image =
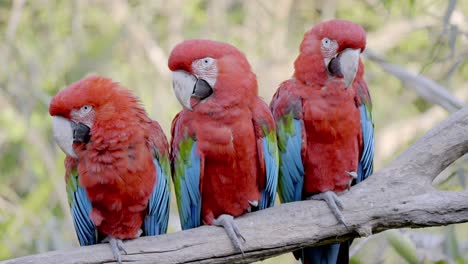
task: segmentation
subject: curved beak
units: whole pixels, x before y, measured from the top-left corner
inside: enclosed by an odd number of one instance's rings
[[[192,97],[197,99],[202,100],[208,97],[213,93],[213,89],[207,81],[200,79],[189,73],[184,71],[174,71],[173,74],[173,88],[175,92],[177,98],[180,103],[187,109],[191,111],[193,110],[190,101]]]
[[[88,143],[90,139],[90,128],[82,123],[77,123],[60,116],[54,116],[52,124],[53,131],[53,135],[54,139],[59,146],[63,152],[72,157],[78,158],[76,154],[73,150],[73,143]]]
[[[360,52],[362,51],[359,49],[351,49],[349,48],[344,50],[340,53],[334,58],[329,61],[327,68],[330,74],[334,76],[342,77],[345,83],[345,87],[348,88],[353,82],[356,76],[359,64]]]

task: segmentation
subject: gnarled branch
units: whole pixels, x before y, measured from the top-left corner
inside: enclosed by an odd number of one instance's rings
[[[437,226],[464,222],[468,222],[468,191],[452,192],[435,190],[431,184],[432,180],[451,163],[468,151],[468,107],[465,107],[424,135],[387,167],[376,173],[370,178],[342,195],[345,207],[344,214],[350,227],[350,231],[337,222],[325,203],[317,201],[305,201],[280,205],[269,209],[249,214],[236,220],[246,239],[244,256],[235,251],[222,228],[207,226],[161,236],[141,238],[124,243],[129,254],[123,257],[124,261],[139,263],[222,263],[227,262],[246,263],[266,258],[307,246],[339,241],[358,236],[364,236],[394,228]],[[97,245],[69,250],[56,251],[0,262],[4,264],[49,263],[104,263],[111,262],[113,258],[108,245]]]

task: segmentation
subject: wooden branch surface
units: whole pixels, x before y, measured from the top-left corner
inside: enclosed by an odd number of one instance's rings
[[[249,214],[236,220],[247,242],[244,244],[245,256],[235,251],[222,228],[207,226],[161,236],[141,238],[124,243],[128,254],[123,256],[124,262],[141,263],[222,263],[227,262],[246,263],[270,257],[306,246],[335,242],[358,236],[363,236],[393,228],[437,226],[464,222],[468,222],[468,191],[455,192],[437,191],[431,185],[432,180],[451,163],[468,151],[468,107],[465,107],[424,135],[387,167],[376,173],[366,181],[356,186],[349,192],[342,194],[345,208],[343,213],[350,227],[350,231],[337,222],[324,202],[316,201],[305,201],[279,205],[273,208]],[[113,258],[108,244],[94,246],[74,248],[70,250],[54,251],[0,262],[2,264],[55,263],[111,263]]]

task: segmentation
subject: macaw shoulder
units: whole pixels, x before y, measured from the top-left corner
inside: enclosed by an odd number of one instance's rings
[[[261,135],[262,130],[267,130],[271,131],[275,129],[275,125],[273,117],[268,107],[268,106],[261,98],[257,97],[253,103],[251,107],[252,114],[253,118],[254,127],[256,131],[256,135]]]
[[[151,149],[151,151],[154,147],[157,153],[153,153],[155,156],[159,154],[167,157],[169,152],[169,148],[167,139],[165,134],[162,128],[159,124],[158,122],[154,121],[151,120],[149,126],[150,126],[149,133],[149,146]]]
[[[270,104],[271,110],[275,119],[277,119],[290,113],[292,113],[296,119],[302,119],[302,99],[307,91],[307,87],[299,81],[293,78],[281,83],[277,91],[274,95]]]
[[[77,170],[78,164],[79,164],[79,160],[67,155],[66,156],[64,160],[65,170],[65,179],[67,182],[69,174],[71,173],[76,170]]]

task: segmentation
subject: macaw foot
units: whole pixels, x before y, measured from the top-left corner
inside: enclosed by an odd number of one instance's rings
[[[213,221],[213,224],[217,226],[222,226],[225,230],[229,238],[233,244],[235,248],[241,252],[243,256],[245,254],[244,253],[240,239],[244,242],[246,241],[245,239],[240,232],[240,231],[232,215],[224,214],[223,214]]]
[[[103,241],[103,242],[107,242],[110,244],[112,252],[114,256],[114,259],[120,264],[122,264],[121,256],[120,251],[121,251],[125,254],[127,254],[127,252],[123,246],[123,243],[121,239],[113,238],[115,237],[107,236]]]
[[[350,172],[346,171],[347,174],[353,178],[349,181],[348,188],[348,192],[350,189],[352,183],[354,181],[352,180],[356,180],[358,176],[357,172],[353,171]]]
[[[258,204],[259,204],[258,200],[250,201],[249,199],[248,202],[251,205],[247,208],[247,212],[250,213],[250,212],[258,210]]]
[[[142,229],[138,229],[137,233],[135,237],[136,238],[140,237],[143,233],[143,230]]]
[[[337,196],[335,192],[331,191],[327,191],[325,192],[313,195],[307,198],[307,200],[324,200],[327,204],[338,221],[344,225],[347,229],[349,229],[347,225],[344,217],[342,213],[341,214],[341,210],[343,210],[343,204],[339,197]]]

